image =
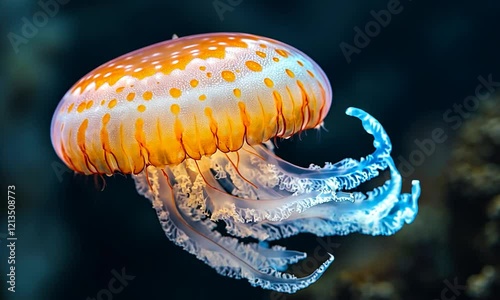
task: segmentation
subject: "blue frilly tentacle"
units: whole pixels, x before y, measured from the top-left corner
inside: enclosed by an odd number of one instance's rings
[[[139,192],[149,199],[153,204],[163,229],[170,240],[212,267],[221,275],[237,278],[246,278],[251,285],[282,292],[293,293],[308,286],[316,281],[333,261],[332,254],[314,273],[302,278],[298,278],[291,274],[280,272],[287,266],[305,258],[307,254],[296,251],[291,251],[279,246],[270,247],[264,243],[242,244],[237,238],[223,236],[215,230],[215,224],[196,210],[181,204],[173,197],[190,193],[188,186],[181,186],[172,179],[177,176],[167,170],[164,177],[157,169],[151,168],[135,177],[136,185]]]
[[[361,109],[349,108],[346,113],[361,120],[364,129],[373,136],[375,152],[358,160],[348,158],[334,164],[328,163],[323,167],[312,165],[308,168],[298,167],[275,156],[270,148],[246,145],[236,154],[216,153],[209,158],[204,158],[198,161],[188,160],[178,166],[159,169],[151,167],[135,177],[138,192],[150,199],[168,238],[224,275],[237,278],[246,278],[252,285],[282,292],[292,293],[313,283],[320,277],[333,260],[331,255],[318,269],[308,276],[299,278],[285,272],[288,266],[306,258],[306,253],[289,250],[279,246],[270,247],[262,241],[275,240],[306,232],[319,236],[334,235],[344,235],[354,232],[375,235],[390,235],[401,229],[405,223],[411,223],[417,215],[420,186],[418,181],[413,181],[411,194],[402,193],[402,179],[390,155],[392,146],[389,137],[378,121]],[[391,178],[381,186],[367,193],[353,192],[360,184],[370,180],[388,168]],[[215,221],[225,221],[227,236],[216,230]],[[252,237],[258,242],[245,244],[237,238]]]

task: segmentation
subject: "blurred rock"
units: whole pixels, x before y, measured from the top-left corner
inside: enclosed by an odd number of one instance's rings
[[[482,102],[478,112],[468,121],[461,128],[452,156],[447,174],[448,180],[448,201],[452,211],[452,225],[456,236],[452,241],[455,250],[454,254],[458,273],[468,278],[466,294],[475,299],[497,299],[500,292],[500,284],[499,275],[500,259],[498,253],[500,253],[500,99],[498,97]]]

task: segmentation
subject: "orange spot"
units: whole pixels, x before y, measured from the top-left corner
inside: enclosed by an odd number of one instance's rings
[[[270,88],[272,88],[274,86],[274,82],[269,78],[265,78],[264,81],[265,85]]]
[[[288,58],[288,53],[284,50],[280,49],[275,49],[276,52],[281,56],[286,58],[287,56]]]
[[[142,96],[144,100],[148,101],[152,99],[153,95],[154,94],[150,91],[145,91],[147,92],[144,92]]]
[[[278,107],[281,107],[282,99],[281,95],[278,91],[274,90],[276,91],[273,91],[273,96],[277,104],[280,104],[276,106]]]
[[[87,103],[83,102],[79,104],[77,108],[77,111],[80,113],[84,111],[86,106],[86,104]]]
[[[206,70],[206,66],[201,66],[198,68],[202,71],[205,71]]]
[[[223,79],[229,82],[233,82],[235,79],[235,75],[234,73],[230,71],[225,70],[221,72],[221,75]]]
[[[150,77],[156,74],[170,75],[174,70],[185,70],[187,65],[195,59],[200,59],[205,61],[211,58],[222,60],[226,59],[228,47],[247,49],[250,42],[259,43],[260,37],[249,35],[243,35],[248,42],[227,34],[221,33],[207,40],[202,35],[198,38],[188,39],[175,39],[156,44],[142,49],[133,55],[124,55],[95,69],[87,76],[83,78],[74,85],[71,91],[73,93],[80,94],[87,89],[88,85],[93,85],[93,90],[99,89],[102,85],[107,84],[112,87],[120,80],[127,76],[140,80]],[[156,53],[160,53],[164,55],[154,58],[151,57]],[[173,58],[170,54],[178,51],[179,55]],[[191,46],[196,45],[197,52],[192,52]],[[153,59],[158,61],[158,64],[151,64]],[[108,76],[102,76],[94,77],[98,74],[105,74]],[[125,68],[128,64],[132,68]],[[130,87],[126,85],[126,89]],[[208,67],[203,66],[203,69]]]
[[[143,112],[147,109],[146,108],[145,106],[141,104],[142,105],[138,105],[137,108],[137,109],[139,112]]]
[[[102,107],[105,103],[105,100],[104,99],[100,101],[102,102],[100,103]]]
[[[72,110],[74,106],[74,103],[71,103],[68,108],[68,112],[69,114]]]
[[[206,100],[206,96],[207,95],[203,94],[199,96],[199,100],[202,101]]]
[[[279,62],[279,58],[277,57],[273,57],[273,61],[278,62]]]
[[[116,99],[112,99],[109,103],[108,106],[110,109],[116,106],[117,102],[117,101]]]
[[[192,79],[190,82],[190,84],[193,88],[197,86],[199,83],[199,81],[195,79]]]
[[[303,91],[305,95],[306,93],[306,91],[303,83],[301,82],[303,81],[297,80],[296,82],[299,87],[301,90],[302,91]]]
[[[124,87],[120,87],[116,89],[116,92],[119,93],[124,92],[122,91],[126,88]]]
[[[211,117],[212,115],[212,109],[209,107],[205,107],[204,112],[206,116]]]
[[[109,122],[110,118],[110,115],[111,114],[107,113],[103,116],[102,121],[104,126],[105,125]]]
[[[91,99],[88,103],[87,101],[86,108],[86,109],[90,109],[92,106],[93,105],[93,101]]]
[[[233,92],[235,96],[239,98],[241,95],[241,90],[237,88],[233,89]]]
[[[170,95],[174,98],[176,98],[180,97],[182,93],[180,89],[176,88],[171,88],[169,91]]]
[[[299,60],[297,60],[297,62],[300,66],[304,66],[304,64]]]
[[[309,70],[307,70],[307,72],[310,76],[314,78],[315,77],[313,73]]]
[[[170,108],[172,113],[175,115],[179,114],[180,110],[180,106],[177,104],[172,104]]]
[[[256,54],[261,57],[264,58],[266,57],[266,54],[264,52],[260,51],[256,51]]]
[[[209,79],[212,75],[212,73],[211,72],[207,72],[206,75]]]
[[[258,63],[254,61],[248,60],[250,61],[246,61],[245,64],[249,69],[253,71],[258,72],[262,71],[262,66]]]
[[[295,76],[295,74],[289,69],[285,69],[285,71],[289,77],[294,78]]]
[[[132,92],[128,94],[126,98],[129,102],[130,101],[134,100],[135,96],[135,94],[136,93]]]
[[[264,44],[260,44],[258,45],[262,48],[266,48],[268,47]]]

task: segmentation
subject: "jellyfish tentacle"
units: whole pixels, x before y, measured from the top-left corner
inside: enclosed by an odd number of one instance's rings
[[[369,114],[360,109],[351,107],[346,110],[346,114],[360,119],[364,130],[375,138],[373,142],[375,148],[374,152],[358,161],[352,158],[348,158],[334,164],[327,163],[323,169],[317,166],[312,166],[308,169],[296,166],[276,156],[271,150],[261,146],[256,146],[255,149],[268,163],[272,163],[280,167],[283,172],[291,177],[298,176],[312,179],[317,178],[322,179],[324,178],[335,177],[339,178],[342,183],[342,188],[346,189],[350,189],[357,186],[364,181],[358,181],[358,179],[365,179],[365,181],[378,175],[377,170],[382,170],[388,168],[384,158],[390,157],[392,146],[389,137],[379,122]],[[363,170],[368,167],[370,170]]]
[[[373,235],[390,235],[401,229],[403,225],[411,223],[414,219],[418,211],[417,201],[420,195],[420,185],[418,181],[412,181],[412,193],[401,193],[401,177],[397,171],[391,158],[390,160],[391,178],[383,186],[367,193],[363,200],[357,202],[353,205],[342,203],[337,204],[330,202],[316,206],[299,215],[297,214],[280,223],[267,222],[269,223],[260,225],[266,227],[272,226],[279,228],[286,228],[286,230],[280,230],[278,234],[273,235],[269,234],[268,240],[284,238],[300,233],[307,232],[318,236],[343,235],[355,232]]]
[[[218,168],[217,173],[222,174],[231,185],[235,187],[233,191],[221,193],[220,189],[207,189],[207,207],[210,211],[213,219],[232,219],[244,223],[250,222],[269,221],[278,222],[286,219],[295,213],[301,213],[310,208],[330,201],[339,202],[354,200],[354,195],[345,191],[356,187],[365,182],[379,175],[379,171],[387,168],[390,156],[391,144],[386,132],[377,120],[362,110],[350,108],[347,113],[360,119],[365,130],[373,135],[375,150],[372,154],[359,160],[347,159],[334,164],[326,164],[323,168],[313,165],[309,169],[298,167],[275,156],[270,149],[260,146],[254,146],[253,151],[258,155],[239,155],[239,172],[230,171],[235,167],[224,156],[215,154],[213,159],[217,161]],[[211,176],[212,171],[204,169],[204,178],[210,186],[216,186],[217,177]],[[270,198],[264,198],[270,195],[272,191],[280,191],[278,197]],[[260,190],[249,184],[248,180],[255,182],[259,186]],[[246,180],[240,179],[240,174],[244,175]],[[262,178],[268,178],[263,183]]]
[[[414,219],[418,211],[417,201],[420,194],[420,186],[418,181],[412,181],[412,190],[410,194],[405,193],[401,194],[401,178],[394,165],[392,158],[390,161],[391,180],[387,180],[384,185],[364,194],[360,193],[355,193],[357,199],[354,204],[329,202],[317,205],[299,214],[295,213],[287,219],[280,222],[240,223],[225,219],[227,229],[231,234],[242,237],[252,237],[260,239],[275,240],[292,236],[301,233],[311,233],[318,236],[345,235],[356,232],[373,235],[390,235],[401,229],[404,223],[410,224]]]
[[[420,192],[420,187],[418,181],[413,182],[412,194],[401,194],[402,180],[390,156],[391,144],[387,134],[378,121],[361,110],[350,108],[347,113],[359,118],[367,132],[373,134],[375,138],[374,144],[376,148],[375,153],[360,160],[346,159],[330,166],[337,176],[333,179],[339,179],[342,183],[343,188],[353,188],[377,175],[379,170],[389,168],[391,177],[384,185],[365,194],[357,192],[352,194],[355,199],[354,203],[334,203],[326,191],[318,194],[310,193],[289,193],[288,196],[267,201],[263,199],[245,199],[229,194],[217,195],[217,191],[208,191],[211,199],[218,199],[219,210],[215,209],[209,204],[213,219],[224,219],[227,231],[236,236],[273,240],[294,235],[304,231],[320,235],[342,235],[354,232],[376,235],[381,234],[392,234],[401,228],[404,223],[411,223],[417,213],[417,202]],[[249,158],[255,163],[274,162],[273,166],[278,165],[285,168],[288,174],[298,173],[302,171],[312,173],[322,169],[306,169],[295,166],[273,155],[271,148],[253,147],[260,160],[253,156],[243,156],[242,161]],[[294,191],[290,188],[298,185],[290,180],[285,183],[275,183],[283,191]],[[258,209],[263,217],[252,219]],[[369,170],[363,174],[359,172],[358,167]],[[263,169],[261,164],[256,168],[247,168],[248,170]],[[280,212],[273,215],[273,205]],[[231,204],[222,209],[222,203]],[[251,175],[250,178],[257,182],[255,175]],[[282,170],[275,168],[274,175]],[[309,190],[318,192],[318,188]],[[212,184],[217,184],[214,178]],[[391,210],[396,213],[389,214]],[[301,178],[302,182],[308,181]],[[294,202],[295,206],[289,204]]]
[[[382,126],[372,117],[361,110],[350,108],[347,113],[360,119],[365,130],[374,136],[375,152],[359,160],[346,159],[334,164],[327,163],[324,167],[312,166],[305,168],[298,167],[275,156],[271,148],[243,145],[244,151],[233,161],[231,155],[217,152],[210,157],[196,161],[189,159],[178,165],[159,169],[151,167],[135,177],[138,191],[151,200],[167,237],[215,269],[220,274],[237,278],[246,278],[252,285],[283,292],[292,293],[309,285],[320,277],[333,260],[331,255],[318,269],[308,276],[300,278],[285,272],[288,266],[306,257],[305,253],[291,250],[278,246],[270,247],[263,243],[243,243],[235,237],[251,237],[263,242],[287,237],[303,232],[313,233],[318,236],[333,235],[343,235],[353,232],[375,235],[388,235],[397,231],[406,223],[412,222],[418,210],[417,201],[420,194],[420,183],[414,180],[411,194],[401,194],[402,180],[390,155],[391,143]],[[391,178],[382,185],[366,193],[349,191],[362,183],[372,179],[385,169],[389,169]],[[217,219],[225,222],[228,236],[223,235],[215,229]]]
[[[220,157],[216,155],[211,158],[211,163],[206,169],[203,175],[210,184],[215,185],[215,181],[219,185],[223,186],[222,190],[235,195],[240,195],[245,198],[266,199],[273,199],[289,195],[289,192],[285,190],[275,189],[271,188],[277,184],[269,180],[275,176],[253,168],[240,168],[244,171],[246,171],[245,176],[252,180],[252,186],[240,178],[235,169],[227,160],[226,157]],[[241,164],[246,165],[250,164],[247,153],[244,154],[240,156]],[[249,148],[247,144],[243,148]],[[251,160],[257,157],[251,156]],[[249,193],[249,195],[245,195],[244,192]],[[273,172],[273,170],[268,170],[268,172]],[[216,174],[211,176],[209,173]],[[259,162],[263,162],[261,159]]]
[[[186,203],[190,186],[186,183],[191,179],[182,165],[175,168],[177,172],[167,169],[165,171],[169,179],[159,174],[159,170],[155,168],[149,168],[134,177],[138,191],[152,202],[166,236],[176,244],[214,268],[219,274],[237,278],[246,278],[252,285],[283,292],[293,293],[308,286],[316,281],[333,261],[332,255],[318,269],[306,277],[298,278],[291,274],[280,272],[289,265],[305,258],[306,254],[302,252],[287,250],[283,247],[274,246],[270,248],[258,243],[244,244],[232,237],[223,236],[215,230],[216,224]],[[176,182],[179,178],[184,183],[180,184]]]

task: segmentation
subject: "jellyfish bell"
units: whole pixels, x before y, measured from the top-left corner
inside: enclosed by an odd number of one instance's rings
[[[77,82],[62,99],[52,125],[52,138],[54,147],[62,159],[70,165],[74,159],[73,170],[86,174],[139,173],[148,164],[159,167],[179,163],[188,158],[199,159],[218,150],[225,152],[237,151],[245,142],[251,145],[260,144],[274,137],[288,137],[300,131],[315,127],[321,123],[330,107],[331,91],[327,77],[316,63],[299,51],[282,43],[261,37],[239,34],[206,34],[175,39],[137,50],[113,60],[97,68]],[[63,138],[72,133],[72,139]]]
[[[288,266],[304,258],[306,254],[277,246],[271,247],[259,242],[276,240],[307,232],[320,236],[348,234],[354,232],[377,235],[394,233],[415,219],[420,188],[418,181],[414,181],[411,194],[401,193],[402,180],[390,155],[391,145],[389,138],[377,120],[360,109],[348,108],[347,114],[360,119],[365,130],[374,137],[375,152],[358,160],[348,158],[336,163],[327,163],[322,167],[312,165],[308,168],[299,167],[281,159],[274,154],[269,141],[276,137],[286,138],[298,133],[321,125],[331,105],[331,87],[326,75],[312,59],[293,47],[269,38],[239,33],[213,33],[177,38],[140,49],[117,58],[95,69],[80,80],[66,93],[56,110],[51,125],[52,143],[57,154],[75,172],[86,174],[133,174],[138,192],[150,200],[167,237],[224,275],[237,278],[246,278],[252,285],[283,292],[292,293],[315,282],[333,261],[332,255],[313,274],[300,278],[282,271]],[[392,176],[385,184],[368,193],[351,191],[362,183],[375,177],[387,168]],[[215,221],[223,220],[229,235],[222,235],[216,230]],[[256,243],[243,243],[240,238],[252,238]]]

